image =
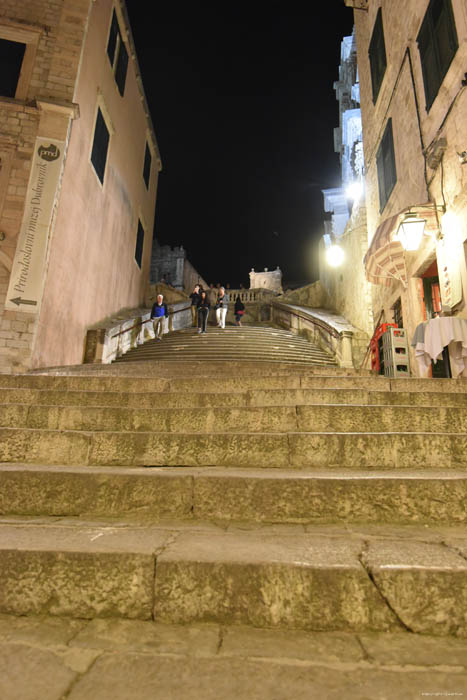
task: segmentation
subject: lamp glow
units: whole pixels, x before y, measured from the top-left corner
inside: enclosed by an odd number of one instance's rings
[[[415,214],[408,213],[400,225],[397,233],[397,237],[406,251],[415,251],[419,248],[423,235],[426,222],[425,220],[420,218]]]
[[[332,267],[337,267],[343,263],[344,257],[344,251],[339,245],[333,244],[326,251],[326,260],[328,264]]]
[[[347,186],[345,191],[348,198],[354,201],[358,201],[361,197],[363,193],[363,187],[361,181],[353,181]]]

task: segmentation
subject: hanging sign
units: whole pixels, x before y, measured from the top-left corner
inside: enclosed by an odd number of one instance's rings
[[[65,142],[46,138],[36,138],[35,148],[25,202],[25,208],[14,259],[4,308],[31,313],[36,310],[40,301],[44,280],[45,264],[49,230],[58,183],[62,166]]]
[[[437,261],[440,290],[442,305],[452,308],[462,300],[462,284],[461,273],[459,263],[462,258],[461,249],[456,245],[450,245],[450,241],[445,238],[437,241]]]

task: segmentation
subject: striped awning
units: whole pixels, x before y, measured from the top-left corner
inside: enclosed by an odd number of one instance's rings
[[[378,285],[390,286],[394,280],[401,282],[403,286],[407,287],[406,252],[397,237],[398,227],[408,212],[415,213],[426,220],[425,230],[434,232],[438,230],[436,209],[434,203],[429,202],[409,207],[387,218],[378,226],[364,260],[365,271],[368,281]]]

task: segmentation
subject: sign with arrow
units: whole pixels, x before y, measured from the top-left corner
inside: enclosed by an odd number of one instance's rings
[[[46,257],[50,226],[57,189],[62,166],[65,142],[43,138],[36,138],[34,153],[32,160],[30,176],[25,202],[25,207],[15,255],[13,262],[5,304],[5,309],[27,312],[34,312],[40,301],[44,282]]]
[[[22,304],[29,305],[37,305],[37,301],[31,300],[22,299],[21,297],[17,297],[13,299],[8,300],[11,302],[17,305],[18,306]]]

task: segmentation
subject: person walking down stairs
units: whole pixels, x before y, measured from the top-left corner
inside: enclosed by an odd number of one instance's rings
[[[227,314],[229,302],[229,295],[225,293],[224,287],[220,287],[219,292],[217,297],[216,308],[216,317],[218,326],[224,329],[225,327],[225,319]]]
[[[151,312],[151,318],[154,323],[154,331],[156,340],[160,341],[162,337],[164,320],[166,318],[168,318],[168,312],[167,305],[163,301],[163,295],[159,294],[156,301],[153,306]]]
[[[190,294],[191,304],[192,326],[196,328],[197,322],[197,309],[198,303],[200,296],[200,285],[195,285],[192,293]]]
[[[209,300],[207,296],[206,291],[202,290],[200,294],[197,307],[198,315],[198,333],[206,333],[207,321],[209,313],[210,307]]]
[[[235,303],[234,311],[235,317],[235,325],[240,326],[241,326],[241,321],[245,311],[245,307],[243,303],[240,298],[240,294],[239,296],[238,294]]]

